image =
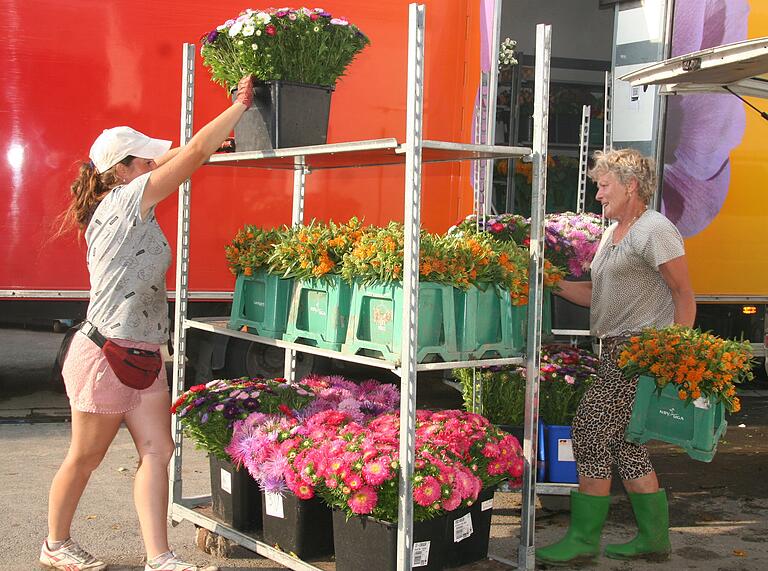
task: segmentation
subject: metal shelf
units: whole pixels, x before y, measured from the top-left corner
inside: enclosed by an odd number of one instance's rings
[[[189,266],[190,194],[191,182],[187,180],[179,190],[177,236],[173,399],[184,390],[188,329],[194,328],[284,348],[286,356],[285,378],[294,379],[296,352],[304,352],[353,361],[391,370],[401,377],[399,499],[398,504],[397,571],[410,570],[413,545],[413,489],[401,482],[411,482],[414,473],[413,444],[415,437],[416,384],[417,372],[470,366],[522,363],[523,358],[495,359],[417,364],[418,284],[422,167],[424,163],[479,160],[489,171],[492,159],[519,158],[531,160],[533,164],[532,214],[528,327],[529,353],[526,359],[527,377],[523,488],[519,567],[530,570],[533,563],[534,504],[536,491],[535,476],[539,356],[541,334],[543,259],[543,216],[546,199],[546,173],[549,67],[551,44],[551,26],[537,26],[537,52],[534,106],[534,148],[468,144],[423,140],[424,52],[425,6],[411,3],[409,8],[406,134],[402,143],[392,138],[263,151],[214,155],[207,163],[213,165],[287,170],[293,172],[292,224],[304,220],[305,177],[315,170],[404,164],[404,232],[403,300],[409,310],[402,315],[403,346],[401,364],[265,338],[229,329],[221,319],[187,319]],[[175,521],[188,520],[292,569],[310,571],[318,568],[230,528],[194,508],[198,499],[184,497],[182,482],[183,431],[178,416],[173,416],[173,429],[176,452],[171,460],[171,518]],[[181,143],[187,144],[192,136],[195,46],[185,43],[182,82]],[[477,188],[486,187],[487,193],[478,191],[475,204],[483,207],[476,211],[484,216],[488,206],[482,197],[490,192],[490,177],[486,177]],[[487,99],[495,102],[495,61],[493,63]],[[495,0],[494,25],[497,37],[500,24],[501,0]],[[487,140],[493,140],[493,117],[485,115],[490,124]],[[475,140],[484,139],[478,126]]]
[[[380,139],[259,151],[214,154],[206,164],[281,170],[292,170],[306,168],[313,170],[368,167],[405,164],[406,147],[393,138]],[[425,140],[422,144],[422,163],[429,163],[510,158],[520,158],[531,154],[532,150],[527,147],[518,147],[487,145]],[[304,161],[296,161],[300,157]]]
[[[225,335],[298,352],[309,353],[338,360],[352,362],[389,370],[399,374],[401,365],[399,361],[390,361],[373,357],[349,354],[298,343],[284,341],[252,334],[247,332],[227,328],[227,318],[221,317],[210,317],[193,320],[187,318],[184,322],[184,328],[193,328],[218,334]],[[502,358],[424,363],[417,365],[416,371],[424,371],[445,370],[464,367],[515,364],[521,364],[525,361],[523,357],[513,357],[509,358]]]
[[[180,503],[173,503],[171,506],[170,517],[173,521],[179,523],[185,520],[230,540],[243,547],[286,567],[295,571],[322,571],[323,568],[315,566],[281,550],[275,548],[246,534],[233,529],[198,511]]]

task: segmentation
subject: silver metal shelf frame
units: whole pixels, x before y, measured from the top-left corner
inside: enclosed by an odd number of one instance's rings
[[[533,507],[537,489],[553,494],[553,485],[536,485],[534,464],[537,420],[538,368],[542,315],[543,211],[545,202],[547,109],[551,26],[537,26],[536,92],[534,149],[423,140],[423,109],[425,9],[424,5],[410,4],[409,12],[408,76],[405,141],[401,143],[391,138],[266,151],[223,154],[211,157],[207,164],[294,170],[292,223],[303,222],[306,175],[315,170],[405,164],[405,246],[403,287],[409,310],[403,312],[402,333],[406,342],[399,362],[345,354],[318,348],[261,337],[227,328],[225,318],[187,319],[190,223],[190,181],[184,182],[179,191],[174,347],[173,398],[177,399],[184,389],[187,330],[193,328],[284,348],[286,353],[285,378],[294,377],[297,352],[311,353],[392,370],[401,377],[401,408],[397,570],[410,570],[413,544],[413,506],[411,482],[414,468],[416,382],[417,372],[477,365],[478,361],[420,364],[416,361],[418,310],[418,281],[422,163],[434,162],[532,157],[534,162],[533,211],[537,214],[532,229],[529,294],[530,304],[528,339],[532,341],[528,362],[524,450],[525,467],[520,565],[528,569],[533,562]],[[288,568],[301,571],[320,569],[230,528],[194,509],[208,498],[184,498],[181,477],[183,436],[180,420],[174,416],[173,429],[176,451],[171,461],[170,516],[172,523],[186,520],[230,539]],[[185,143],[191,138],[194,100],[194,44],[184,44],[182,86],[181,142]],[[522,358],[482,360],[482,365],[521,364]]]

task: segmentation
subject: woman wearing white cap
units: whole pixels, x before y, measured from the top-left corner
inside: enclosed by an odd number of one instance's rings
[[[64,225],[74,227],[85,236],[91,288],[87,317],[88,330],[123,347],[155,352],[167,341],[169,332],[165,277],[171,258],[170,248],[155,218],[154,208],[161,201],[174,193],[221,145],[252,102],[253,92],[250,76],[240,81],[235,103],[199,131],[184,147],[170,150],[171,142],[153,139],[126,126],[107,129],[95,140],[90,151],[90,161],[81,166],[79,175],[72,185],[72,203],[64,214]],[[72,438],[69,450],[52,483],[49,496],[48,535],[41,550],[40,563],[50,569],[101,571],[108,567],[71,540],[70,527],[79,501],[93,470],[99,465],[122,423],[126,424],[140,456],[134,484],[134,499],[147,555],[146,571],[199,571],[196,566],[180,561],[168,546],[167,533],[168,481],[167,467],[175,448],[170,429],[170,396],[163,366],[144,389],[127,386],[122,374],[118,376],[98,344],[82,330],[73,337],[62,371],[72,410]]]

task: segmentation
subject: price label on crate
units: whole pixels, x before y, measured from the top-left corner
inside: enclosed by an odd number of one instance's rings
[[[571,461],[575,461],[571,439],[558,439],[558,447],[557,460],[562,462]]]
[[[430,546],[430,541],[423,542],[415,542],[412,553],[412,568],[419,567],[428,565]]]
[[[485,511],[489,510],[493,508],[493,498],[485,500],[481,503],[481,511]]]
[[[454,520],[454,543],[459,542],[471,536],[473,532],[472,520],[470,512],[460,518]]]
[[[282,519],[286,518],[284,514],[283,498],[280,494],[272,492],[265,492],[265,513],[270,516]]]
[[[225,470],[226,469],[221,469],[220,478],[220,488],[225,492],[231,495],[232,491],[231,473]]]

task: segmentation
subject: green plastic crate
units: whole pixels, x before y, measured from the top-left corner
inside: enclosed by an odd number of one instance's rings
[[[520,306],[512,306],[513,322],[513,326],[512,337],[514,346],[521,345],[524,349],[527,345],[527,315],[528,305],[522,305]],[[543,296],[542,319],[542,338],[548,338],[552,336],[552,295],[550,291],[545,291]]]
[[[282,340],[300,343],[317,347],[338,351],[346,339],[351,297],[351,287],[338,274],[318,279],[295,280],[286,330]]]
[[[246,326],[249,332],[262,336],[280,339],[285,331],[286,327],[293,283],[294,279],[283,279],[278,276],[270,274],[262,269],[255,272],[253,276],[238,275],[235,285],[234,296],[229,324],[229,328],[239,330]]]
[[[377,357],[398,362],[402,354],[403,289],[401,284],[363,285],[355,282],[353,289],[349,328],[346,341],[341,352]],[[420,363],[440,359],[447,361],[458,360],[459,354],[457,347],[453,287],[427,282],[420,282],[419,289],[417,359]]]
[[[654,378],[646,376],[640,376],[631,418],[625,437],[629,442],[644,443],[650,440],[657,440],[682,447],[691,458],[705,462],[710,462],[714,456],[718,442],[725,434],[727,427],[724,405],[711,399],[706,403],[707,409],[679,399],[676,385],[668,384],[659,395]]]
[[[473,286],[466,291],[454,289],[454,301],[456,312],[457,344],[463,360],[494,357],[503,358],[521,355],[524,345],[519,335],[515,336],[514,332],[520,329],[519,322],[522,318],[519,312],[514,312],[509,292],[498,287],[488,287],[485,291]]]

